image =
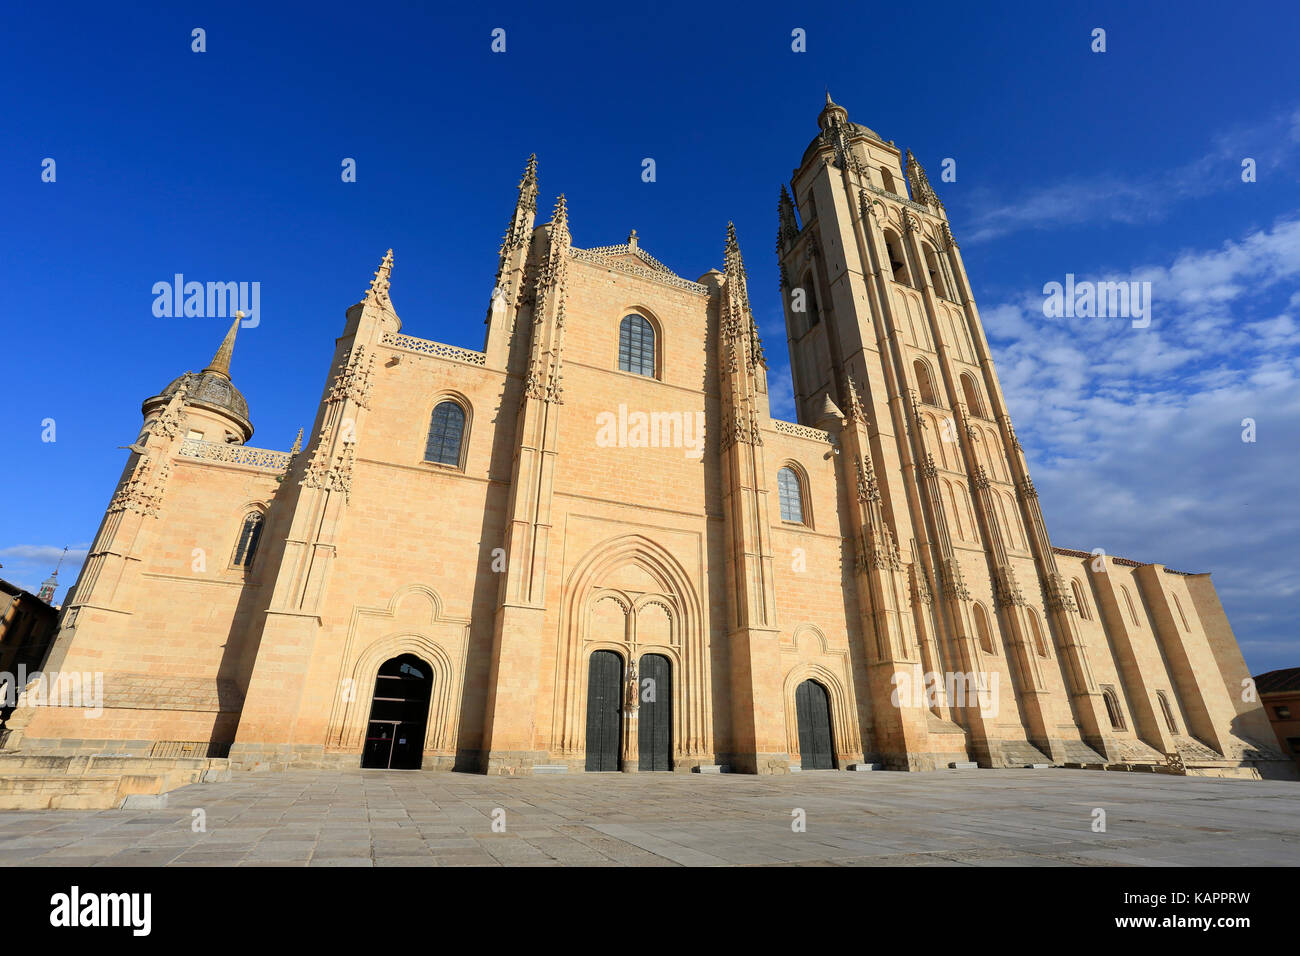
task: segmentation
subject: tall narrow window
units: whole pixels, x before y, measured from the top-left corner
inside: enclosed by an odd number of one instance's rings
[[[1131,621],[1134,625],[1138,625],[1139,623],[1135,607],[1127,587],[1121,586],[1121,591],[1126,604],[1129,617]]]
[[[1085,597],[1079,581],[1076,579],[1071,582],[1073,594],[1081,616],[1084,620],[1091,620],[1092,616],[1090,608]]]
[[[981,418],[986,417],[979,390],[972,377],[968,373],[964,373],[960,376],[964,397],[971,414]]]
[[[928,246],[924,246],[924,251],[927,271],[935,293],[942,298],[948,299],[952,298],[948,290],[946,278],[934,250]]]
[[[891,171],[886,167],[882,165],[880,169],[883,187],[887,191],[897,195],[897,191],[894,178]]]
[[[782,467],[778,472],[778,494],[781,517],[783,521],[804,524],[802,501],[802,490],[799,478],[795,471],[789,467]]]
[[[1042,634],[1036,612],[1030,609],[1027,616],[1029,621],[1031,634],[1034,646],[1039,656],[1044,657],[1050,656]]]
[[[983,606],[977,603],[974,607],[973,614],[980,646],[986,653],[995,654],[994,647],[988,623],[987,614]]]
[[[1168,727],[1171,733],[1178,734],[1178,728],[1168,699],[1164,691],[1157,691],[1157,698]]]
[[[432,414],[426,447],[425,461],[454,466],[460,466],[465,422],[465,411],[454,401],[443,401],[436,406]]]
[[[916,376],[918,393],[922,402],[931,405],[936,405],[932,381],[928,367],[923,361],[918,359],[913,362]]]
[[[1127,729],[1117,695],[1113,687],[1106,685],[1102,685],[1102,692],[1109,720],[1113,729],[1120,730]]]
[[[656,369],[655,357],[655,332],[649,321],[637,314],[629,314],[621,320],[619,338],[619,369],[648,377],[654,377]]]
[[[1181,620],[1183,630],[1190,630],[1187,618],[1184,612],[1178,597],[1176,594],[1171,594],[1175,606]]]
[[[901,242],[895,233],[886,230],[884,234],[886,246],[886,252],[893,281],[912,287],[909,270],[906,263],[906,258]]]
[[[255,555],[264,523],[264,514],[259,511],[254,511],[245,516],[231,561],[233,567],[247,568],[251,566]]]

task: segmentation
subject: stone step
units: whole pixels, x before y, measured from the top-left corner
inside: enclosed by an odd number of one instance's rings
[[[728,773],[730,768],[726,765],[721,765],[715,764],[711,765],[701,764],[693,767],[693,772],[705,774],[713,774]],[[790,769],[795,770],[799,768],[793,767]]]
[[[948,763],[948,769],[978,769],[978,765],[976,762],[966,761],[957,761]]]
[[[882,769],[881,763],[855,763],[847,766],[845,769],[851,772],[861,772],[876,771]]]
[[[566,765],[535,765],[532,769],[534,774],[558,774],[567,773],[570,768]]]

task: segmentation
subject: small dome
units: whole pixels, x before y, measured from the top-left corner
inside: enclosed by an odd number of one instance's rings
[[[201,373],[188,372],[173,380],[158,395],[146,400],[145,405],[149,406],[157,402],[166,403],[188,377],[190,381],[185,403],[208,407],[225,413],[244,423],[249,421],[248,406],[243,395],[226,376],[218,372],[205,371]]]

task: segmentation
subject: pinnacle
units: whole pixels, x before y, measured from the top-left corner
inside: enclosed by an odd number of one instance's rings
[[[230,365],[232,360],[234,343],[241,320],[245,317],[243,311],[238,311],[230,328],[210,363],[203,371],[217,373],[229,378]]]
[[[367,297],[374,296],[387,298],[390,285],[390,279],[393,262],[393,251],[390,247],[382,261],[379,268],[374,274],[374,278],[370,284]]]

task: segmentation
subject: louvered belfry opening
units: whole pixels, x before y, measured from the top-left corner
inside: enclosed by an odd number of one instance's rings
[[[433,682],[432,667],[414,655],[405,654],[387,661],[380,667],[376,680],[362,760],[362,768],[412,770],[421,768],[424,741]]]

